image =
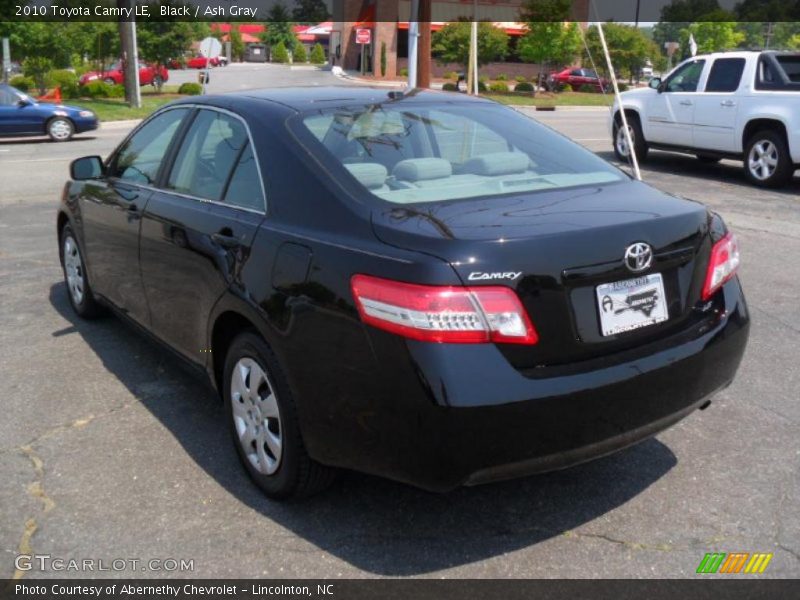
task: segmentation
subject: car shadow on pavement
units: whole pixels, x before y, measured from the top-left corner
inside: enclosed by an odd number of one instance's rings
[[[760,190],[746,179],[741,162],[723,162],[712,164],[707,164],[690,155],[669,152],[651,151],[646,162],[641,165],[643,170],[671,175],[679,175],[734,185],[756,190]],[[795,197],[800,193],[800,172],[796,171],[793,180],[783,188],[766,190],[771,193]],[[616,157],[613,151],[599,151],[596,155],[628,172],[632,171],[626,163],[621,163]],[[658,182],[648,181],[652,185],[658,187]]]
[[[433,494],[376,477],[344,471],[331,488],[313,498],[282,504],[268,500],[250,481],[239,462],[225,426],[221,403],[208,385],[176,357],[114,316],[94,321],[81,321],[70,308],[63,282],[50,286],[50,303],[71,325],[52,334],[77,331],[110,371],[152,415],[174,435],[189,457],[235,498],[330,555],[372,574],[387,576],[414,576],[502,556],[558,536],[581,536],[573,530],[627,503],[659,480],[678,463],[670,449],[655,438],[611,456],[564,471],[508,482],[460,489],[446,495]],[[526,576],[524,569],[515,576]]]

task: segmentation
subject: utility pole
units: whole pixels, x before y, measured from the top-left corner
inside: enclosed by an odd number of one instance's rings
[[[419,0],[411,0],[411,8],[408,34],[409,38],[408,67],[408,90],[416,89],[418,80],[417,76],[419,35]]]
[[[418,62],[417,77],[418,75],[417,87],[422,88],[430,88],[431,82],[431,25],[432,9],[431,4],[432,0],[419,0],[419,33]]]
[[[138,52],[136,34],[136,25],[132,15],[129,20],[119,21],[119,28],[123,66],[124,83],[126,100],[132,108],[141,108],[141,98],[138,62]],[[117,7],[134,9],[134,0],[117,0]]]

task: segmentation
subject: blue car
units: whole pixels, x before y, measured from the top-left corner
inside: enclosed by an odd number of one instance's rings
[[[47,135],[55,142],[67,141],[76,133],[81,133],[97,129],[99,121],[94,112],[76,107],[44,103],[40,103],[12,86],[0,82],[0,137],[38,136]]]

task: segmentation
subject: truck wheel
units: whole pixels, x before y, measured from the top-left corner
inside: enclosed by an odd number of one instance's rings
[[[649,149],[645,141],[641,126],[638,117],[631,115],[628,119],[628,125],[637,159],[641,162],[645,161],[648,155]],[[613,130],[614,144],[614,153],[618,160],[626,163],[630,161],[630,155],[627,140],[622,127],[621,119],[616,119]]]
[[[274,353],[258,334],[247,331],[234,338],[225,358],[223,389],[226,416],[238,454],[249,475],[268,497],[283,499],[309,496],[325,488],[333,481],[336,471],[318,463],[309,457],[302,438],[292,392]]]
[[[750,137],[745,147],[744,164],[745,176],[754,184],[763,187],[777,188],[787,185],[795,170],[784,136],[774,130],[760,130]]]

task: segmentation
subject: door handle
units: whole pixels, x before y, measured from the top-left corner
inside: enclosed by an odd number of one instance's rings
[[[724,107],[733,107],[736,105],[735,101],[731,100],[725,100],[720,102],[720,105]]]
[[[227,249],[232,249],[240,247],[242,243],[239,239],[235,237],[231,234],[225,231],[212,234],[211,239],[217,244]]]
[[[689,100],[684,100],[679,103],[683,106],[692,106],[693,104],[693,102]]]

